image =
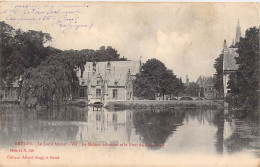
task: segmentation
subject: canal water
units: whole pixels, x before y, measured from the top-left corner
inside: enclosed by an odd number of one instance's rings
[[[244,152],[258,158],[259,156],[259,124],[243,120],[225,118],[223,115],[223,110],[200,109],[198,108],[178,110],[151,110],[135,111],[131,110],[117,111],[111,111],[104,109],[97,111],[93,111],[92,108],[84,108],[70,107],[62,109],[58,111],[40,110],[26,110],[9,107],[1,110],[0,131],[0,148],[4,148],[8,149],[13,146],[15,142],[57,142],[62,143],[79,142],[90,143],[97,146],[102,146],[102,144],[108,146],[112,149],[121,149],[117,146],[124,143],[129,147],[142,147],[148,151],[161,152],[174,154],[197,153],[219,155],[234,154]]]

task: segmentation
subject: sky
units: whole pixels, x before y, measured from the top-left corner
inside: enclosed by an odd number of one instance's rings
[[[52,36],[52,42],[47,44],[63,50],[76,49],[76,50],[85,49],[97,49],[101,46],[111,46],[117,50],[121,57],[125,57],[130,60],[141,60],[144,64],[148,59],[155,58],[163,62],[167,68],[172,69],[174,73],[178,77],[182,77],[184,82],[187,74],[190,80],[195,82],[200,75],[206,76],[210,76],[215,73],[214,64],[215,59],[221,53],[224,39],[226,39],[229,46],[235,36],[236,29],[238,18],[240,21],[241,31],[243,37],[247,28],[255,26],[259,26],[259,3],[121,3],[117,2],[111,3],[77,2],[64,2],[60,3],[42,2],[3,2],[0,9],[0,20],[5,22],[11,25],[15,28],[20,28],[25,31],[30,30],[40,30]]]

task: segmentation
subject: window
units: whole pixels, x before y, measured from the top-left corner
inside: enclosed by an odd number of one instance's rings
[[[79,92],[80,97],[85,97],[84,92],[85,94],[84,89],[80,89],[80,94]]]
[[[101,97],[101,89],[96,89],[96,97]]]
[[[101,82],[99,78],[97,80],[97,85],[100,85]]]
[[[113,89],[113,98],[117,98],[118,96],[118,90],[117,89]]]

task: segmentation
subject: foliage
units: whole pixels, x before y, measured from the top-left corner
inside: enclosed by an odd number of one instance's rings
[[[36,67],[51,54],[55,54],[61,52],[60,50],[50,47],[45,47],[44,45],[51,41],[52,37],[48,34],[41,31],[36,31],[30,30],[25,32],[20,29],[16,30],[11,26],[4,22],[0,22],[1,46],[1,74],[3,79],[9,83],[11,83],[16,80],[19,79],[26,69],[28,69],[31,67]]]
[[[135,96],[144,97],[150,99],[155,99],[155,93],[162,94],[160,95],[169,94],[178,94],[181,90],[183,86],[183,85],[180,79],[176,78],[172,71],[167,69],[163,63],[156,59],[149,59],[142,67],[141,74],[137,74],[136,79],[134,82],[134,92]]]
[[[36,105],[45,106],[51,106],[55,101],[58,106],[63,99],[69,97],[71,91],[70,88],[71,82],[72,82],[70,78],[72,78],[70,71],[66,70],[60,62],[52,58],[48,58],[49,63],[43,63],[39,66],[35,68],[31,68],[26,71],[23,76],[23,81],[21,97],[21,103],[27,107],[35,107]]]
[[[186,88],[184,92],[185,95],[194,96],[198,96],[199,92],[201,89],[200,88],[196,83],[192,82],[186,87]]]
[[[88,61],[92,62],[95,61],[99,62],[104,61],[123,61],[127,60],[127,59],[123,57],[124,58],[120,58],[120,54],[117,53],[117,50],[116,50],[110,46],[106,47],[105,46],[101,46],[100,49],[96,50],[93,54],[88,57]],[[83,53],[86,50],[82,50]]]
[[[230,75],[230,79],[228,83],[228,87],[230,90],[228,91],[227,102],[231,105],[234,110],[235,115],[239,117],[245,117],[250,116],[255,117],[259,115],[258,107],[259,97],[259,84],[258,86],[259,80],[259,28],[253,27],[255,28],[249,28],[246,32],[245,38],[241,38],[238,44],[238,48],[237,52],[240,56],[236,57],[236,62],[239,66],[238,70],[234,73]]]
[[[215,77],[214,78],[214,86],[215,88],[219,93],[222,98],[224,93],[223,82],[223,53],[219,55],[220,56],[215,59],[214,68],[216,69],[216,73],[217,73]]]

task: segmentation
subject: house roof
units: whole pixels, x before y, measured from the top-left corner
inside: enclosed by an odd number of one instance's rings
[[[109,86],[125,86],[127,78],[128,72],[130,69],[130,74],[133,76],[137,74],[139,72],[140,68],[140,62],[138,61],[110,61],[110,70],[108,70],[108,62],[96,62],[96,71],[93,72],[93,62],[87,62],[85,66],[85,70],[83,74],[83,76],[80,80],[86,83],[87,85],[87,81],[90,80],[92,86],[93,85],[97,85],[96,80],[99,76],[103,81],[106,80]],[[78,76],[80,76],[80,71],[78,71]]]
[[[200,76],[196,82],[196,84],[203,86],[214,86],[213,77],[209,76],[211,77],[208,77]]]
[[[196,84],[200,85],[204,85],[206,80],[206,77],[202,76],[201,76],[197,79]]]
[[[208,77],[210,78],[207,78],[205,82],[205,86],[214,86],[213,77]]]
[[[238,69],[238,65],[236,63],[235,57],[238,57],[238,53],[236,52],[237,48],[225,48],[224,52],[223,63],[223,69],[224,71],[229,70],[229,71],[232,70],[236,70]]]

